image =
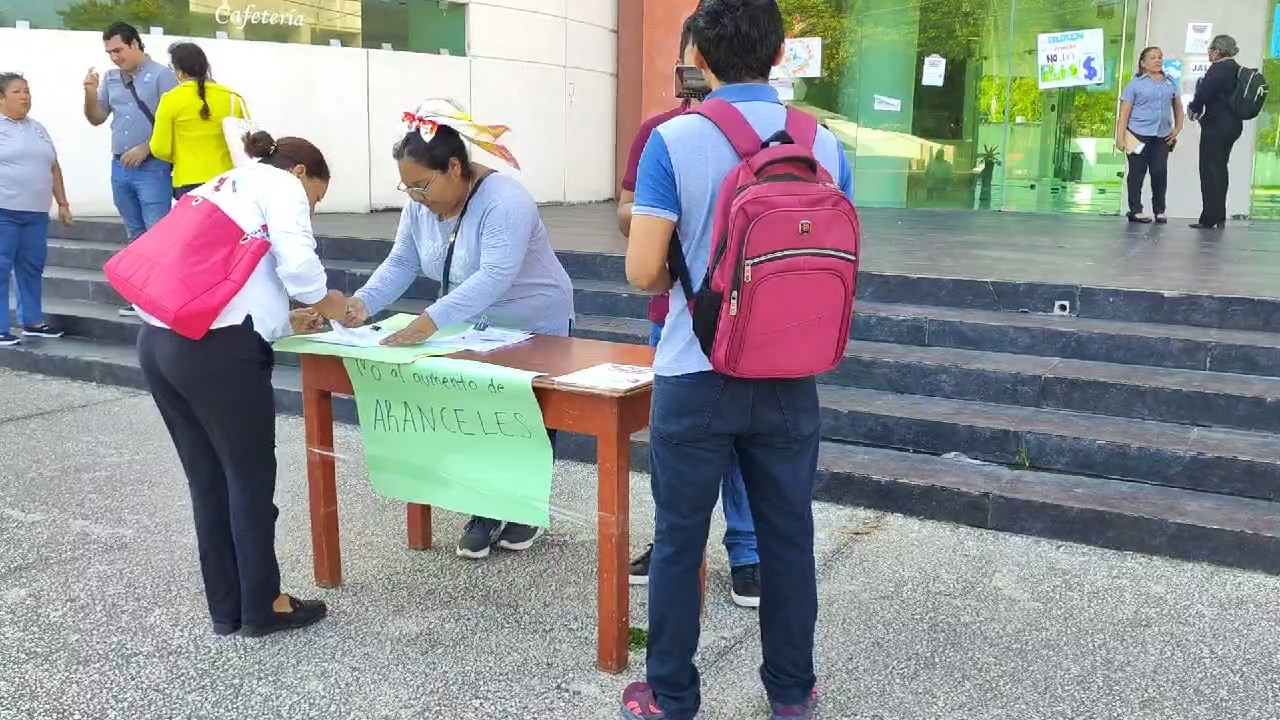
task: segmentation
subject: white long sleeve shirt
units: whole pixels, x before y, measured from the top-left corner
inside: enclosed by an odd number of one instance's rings
[[[289,301],[291,297],[307,305],[319,302],[327,294],[327,275],[316,251],[309,201],[299,180],[288,172],[261,163],[253,163],[227,172],[191,192],[195,196],[208,198],[250,235],[261,236],[263,226],[270,248],[244,286],[212,324],[211,329],[241,324],[247,316],[252,318],[255,330],[268,341],[290,334]],[[139,318],[154,326],[168,328],[166,324],[139,310]],[[213,189],[219,182],[222,187],[214,194]]]

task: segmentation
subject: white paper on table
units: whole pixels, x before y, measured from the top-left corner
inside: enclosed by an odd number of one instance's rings
[[[629,390],[652,382],[654,377],[652,368],[606,363],[587,368],[553,379],[559,383],[605,390]]]
[[[349,329],[335,323],[330,331],[307,336],[311,340],[337,345],[353,347],[378,347],[384,339],[392,335],[395,331],[383,329],[376,325],[372,325]]]
[[[502,348],[522,342],[532,337],[532,333],[490,327],[483,330],[470,329],[458,334],[438,339],[430,339],[424,343],[422,347],[448,349],[459,352],[464,351],[486,352]]]
[[[934,54],[925,58],[923,67],[921,84],[924,86],[941,87],[945,85],[946,59],[940,55]]]

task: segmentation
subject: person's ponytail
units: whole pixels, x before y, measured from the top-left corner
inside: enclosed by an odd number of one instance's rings
[[[202,119],[209,120],[211,116],[211,111],[206,96],[206,77],[199,77],[197,80],[197,87],[198,95],[202,102],[202,106],[199,114]]]

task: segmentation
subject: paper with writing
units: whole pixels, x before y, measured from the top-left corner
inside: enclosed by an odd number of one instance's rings
[[[653,382],[654,372],[652,368],[608,363],[603,363],[554,378],[555,382],[582,387],[620,391],[633,389]]]
[[[543,527],[548,527],[552,469],[552,450],[531,381],[538,374],[467,360],[428,358],[401,365],[351,358],[343,360],[353,385],[370,479],[376,492],[393,499],[444,508],[456,512]]]
[[[451,352],[471,351],[486,352],[522,342],[532,337],[532,333],[490,327],[483,330],[467,328],[458,333],[445,336],[435,335],[422,345],[428,348],[449,348]]]
[[[313,341],[329,343],[354,347],[377,347],[388,337],[397,331],[378,325],[372,325],[349,329],[335,322],[330,331],[313,334],[308,337]]]
[[[402,347],[390,347],[375,345],[364,347],[317,340],[319,334],[295,335],[279,339],[273,345],[275,350],[283,352],[356,358],[391,363],[407,363],[419,358],[451,354],[455,349],[438,345],[429,346],[425,343],[416,346]],[[417,316],[410,314],[398,314],[369,327],[378,327],[380,331],[395,332],[408,326]],[[459,325],[438,330],[431,340],[453,336],[464,332],[469,326]]]

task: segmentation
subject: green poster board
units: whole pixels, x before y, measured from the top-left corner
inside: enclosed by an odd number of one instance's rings
[[[405,365],[354,358],[343,359],[353,385],[370,477],[375,491],[393,499],[444,508],[456,512],[543,527],[548,527],[552,469],[552,449],[531,384],[536,373],[471,361],[428,357]]]

